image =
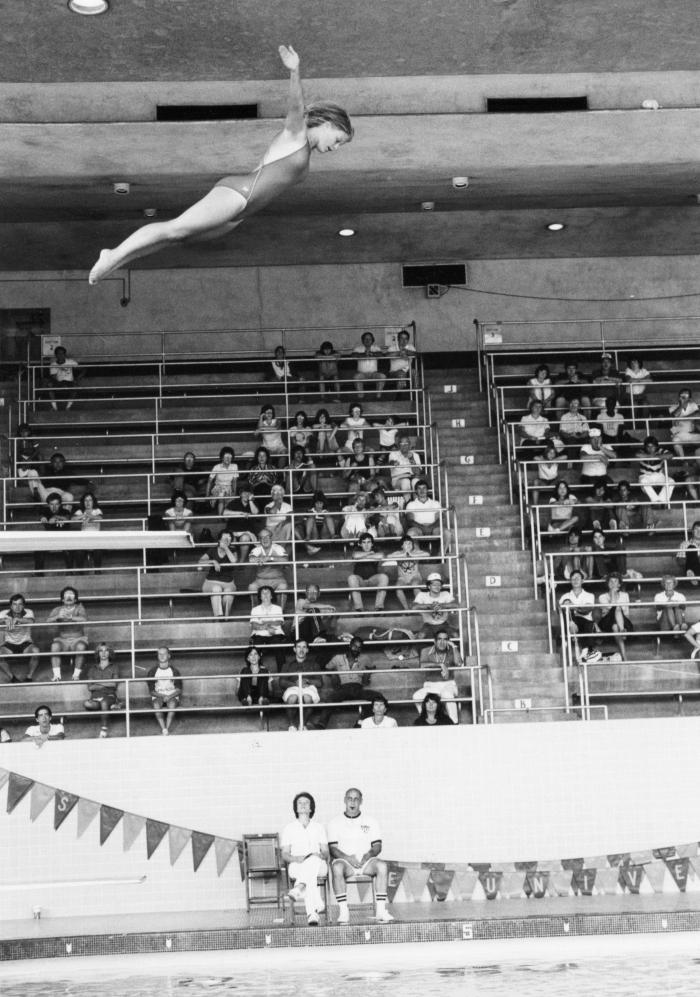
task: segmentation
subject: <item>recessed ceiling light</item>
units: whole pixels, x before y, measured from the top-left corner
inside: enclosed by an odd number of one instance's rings
[[[95,15],[105,13],[109,8],[108,0],[68,0],[68,6],[71,11],[78,14],[87,15]]]
[[[546,225],[546,229],[553,232],[557,232],[561,231],[566,228],[565,224],[557,222],[553,222]]]
[[[338,231],[338,235],[342,237],[351,237],[355,235],[355,230],[351,228],[343,228]]]

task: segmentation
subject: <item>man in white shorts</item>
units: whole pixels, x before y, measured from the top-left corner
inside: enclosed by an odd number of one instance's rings
[[[288,865],[288,876],[294,884],[288,895],[292,901],[304,900],[308,924],[314,926],[319,924],[318,916],[324,909],[321,893],[318,888],[318,878],[327,876],[328,849],[325,830],[321,824],[313,820],[316,808],[314,798],[310,793],[303,792],[296,795],[293,801],[293,809],[296,819],[285,826],[281,836],[281,857]]]
[[[330,822],[327,829],[328,844],[332,862],[333,889],[339,906],[338,924],[349,924],[346,881],[359,874],[368,875],[376,878],[376,920],[380,922],[391,922],[395,918],[386,910],[388,865],[378,858],[382,849],[381,831],[377,821],[361,813],[363,797],[359,788],[349,788],[344,797],[345,811]]]
[[[298,705],[300,701],[305,705],[314,705],[320,703],[320,696],[317,685],[303,673],[312,669],[312,663],[307,660],[309,649],[307,641],[300,637],[294,644],[294,656],[290,661],[285,661],[279,670],[276,679],[283,703],[289,705],[288,716],[289,731],[296,731],[299,727],[299,714]],[[304,710],[304,722],[302,728],[314,726],[309,723],[308,712]],[[317,684],[322,681],[320,674],[316,679]]]

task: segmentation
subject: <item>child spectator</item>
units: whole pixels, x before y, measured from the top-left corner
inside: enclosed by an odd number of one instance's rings
[[[171,657],[170,650],[165,646],[160,646],[157,650],[157,663],[147,672],[147,683],[156,719],[163,735],[169,735],[176,709],[179,707],[182,693],[182,682],[179,671],[171,663]]]
[[[216,507],[219,515],[223,515],[227,502],[235,493],[239,470],[238,465],[234,463],[235,455],[233,448],[225,446],[220,449],[219,462],[211,469],[206,489],[206,495],[211,497],[210,504],[212,508]]]
[[[97,646],[93,663],[88,668],[87,678],[89,697],[84,703],[84,708],[91,712],[100,712],[101,722],[99,737],[104,738],[108,737],[108,720],[110,711],[119,709],[117,694],[119,675],[119,669],[113,658],[113,650],[104,642],[100,642]]]
[[[319,392],[324,400],[329,390],[333,394],[338,395],[340,391],[339,380],[339,362],[340,356],[330,341],[324,341],[315,355],[318,362]]]

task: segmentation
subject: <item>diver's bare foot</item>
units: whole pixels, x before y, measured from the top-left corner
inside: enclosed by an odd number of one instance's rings
[[[99,259],[89,274],[89,284],[94,285],[109,274],[113,268],[111,264],[111,251],[107,249],[103,249],[100,253]]]

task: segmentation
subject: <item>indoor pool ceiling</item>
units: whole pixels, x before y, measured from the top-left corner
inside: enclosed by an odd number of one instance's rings
[[[200,196],[224,172],[245,172],[257,161],[284,114],[285,73],[275,53],[278,42],[291,42],[301,54],[307,98],[334,98],[348,107],[356,124],[356,140],[333,156],[316,156],[307,182],[287,192],[230,238],[174,250],[135,266],[217,266],[492,257],[696,254],[700,236],[700,33],[696,0],[641,3],[635,0],[438,0],[432,4],[401,0],[181,0],[113,0],[106,16],[81,17],[69,12],[65,0],[0,0],[0,270],[85,270],[100,247],[113,244],[143,220],[146,207],[170,218]],[[157,104],[258,104],[258,120],[155,122]],[[487,97],[588,97],[590,111],[526,115],[485,114]],[[557,240],[544,233],[544,223],[555,218],[568,226]],[[339,240],[335,233],[345,223],[357,229],[355,239]],[[450,179],[458,174],[470,177],[467,190],[454,190]],[[132,184],[128,197],[112,193],[117,180]],[[642,110],[642,100],[657,100],[660,110]]]

